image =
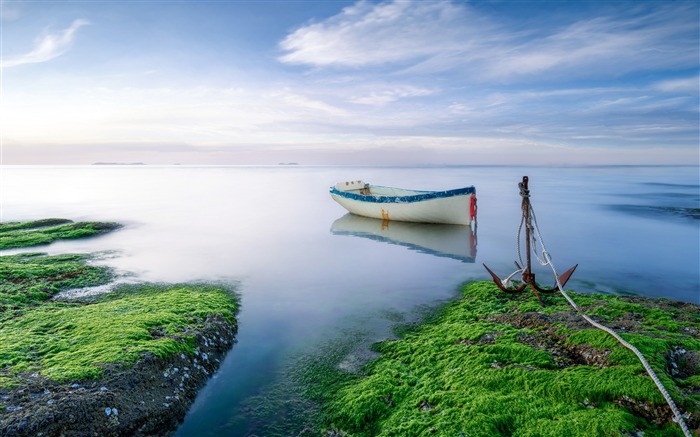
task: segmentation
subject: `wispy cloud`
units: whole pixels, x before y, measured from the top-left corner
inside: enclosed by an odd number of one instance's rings
[[[485,74],[489,76],[506,77],[516,75],[528,75],[551,72],[591,76],[617,76],[636,70],[643,71],[697,65],[697,44],[692,41],[698,30],[697,21],[686,20],[679,12],[676,20],[658,21],[658,12],[631,18],[599,17],[579,21],[557,30],[542,38],[531,38],[514,45],[506,51],[498,50],[490,62],[485,63]]]
[[[695,66],[698,59],[697,34],[698,30],[697,13],[686,3],[661,6],[653,10],[632,10],[624,15],[588,17],[560,25],[534,26],[516,31],[502,24],[497,24],[489,15],[471,6],[445,1],[428,2],[396,0],[377,4],[361,1],[328,20],[298,28],[281,41],[280,47],[285,53],[279,58],[280,62],[318,67],[358,68],[365,66],[387,66],[404,73],[431,73],[453,70],[468,73],[472,79],[503,81],[545,73],[581,77],[620,75],[635,70],[649,71],[661,68]]]
[[[358,67],[409,61],[418,62],[426,59],[458,53],[464,53],[474,46],[481,47],[493,38],[499,38],[496,26],[481,17],[475,16],[470,9],[447,1],[427,2],[399,1],[377,4],[361,1],[353,6],[345,8],[340,14],[325,21],[302,27],[290,34],[280,43],[280,47],[287,53],[279,58],[284,63],[324,66]]]
[[[420,87],[408,85],[401,85],[399,86],[386,86],[388,87],[375,86],[361,94],[350,97],[348,101],[352,103],[374,106],[382,106],[396,101],[405,98],[429,96],[435,91]]]
[[[73,43],[77,30],[81,27],[90,23],[87,20],[77,19],[68,28],[60,32],[51,34],[48,33],[37,39],[34,48],[30,52],[20,55],[2,59],[2,68],[10,68],[33,63],[40,63],[48,61],[62,55],[67,52]]]
[[[654,85],[655,89],[665,92],[674,93],[679,93],[698,94],[700,91],[700,76],[695,75],[691,77],[675,79],[666,80],[659,82]]]

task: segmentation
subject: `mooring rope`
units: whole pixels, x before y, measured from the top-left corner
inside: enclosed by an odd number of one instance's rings
[[[584,313],[582,309],[577,305],[565,291],[560,281],[559,276],[554,266],[551,261],[551,257],[545,246],[540,233],[534,213],[530,204],[529,210],[531,223],[526,224],[536,231],[538,237],[542,248],[543,261],[538,258],[543,266],[549,265],[554,275],[557,287],[560,292],[574,309],[589,323],[595,327],[606,332],[615,338],[618,342],[631,351],[636,355],[663,396],[675,416],[674,421],[678,423],[683,431],[685,437],[693,437],[684,420],[682,415],[671,397],[642,353],[633,345],[629,343],[613,330],[597,322]],[[533,235],[532,237],[533,249],[535,240]]]

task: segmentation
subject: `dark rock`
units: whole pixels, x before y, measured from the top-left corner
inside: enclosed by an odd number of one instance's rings
[[[174,373],[175,368],[191,367],[195,357],[176,355],[165,360],[146,353],[134,366],[108,365],[102,377],[95,381],[80,381],[61,384],[37,376],[26,380],[26,386],[7,391],[0,391],[5,409],[0,416],[0,435],[21,437],[38,435],[83,437],[92,436],[163,436],[172,433],[183,419],[198,391],[218,368],[219,358],[223,358],[235,341],[235,327],[219,316],[209,317],[200,332],[189,331],[187,335],[194,335],[196,348],[200,356],[206,353],[210,359],[196,364],[202,371],[188,371],[186,379],[181,371]],[[215,343],[203,340],[205,336],[211,338],[215,335],[221,335],[222,341]],[[50,403],[48,393],[54,402]]]

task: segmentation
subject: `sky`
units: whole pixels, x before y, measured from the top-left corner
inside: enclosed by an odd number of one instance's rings
[[[442,0],[346,1],[334,0],[102,1],[0,1],[0,160],[0,164],[90,164],[96,162],[215,165],[298,163],[311,165],[342,164],[352,165],[475,164],[496,165],[681,164],[700,165],[700,4],[696,1],[606,1]]]

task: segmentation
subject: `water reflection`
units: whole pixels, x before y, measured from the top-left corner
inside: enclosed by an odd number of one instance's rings
[[[445,257],[458,260],[467,263],[474,263],[476,258],[476,227],[444,224],[435,224],[404,222],[374,219],[351,214],[346,214],[332,223],[330,232],[335,235],[347,235],[375,240],[407,247],[408,249],[441,257]]]

